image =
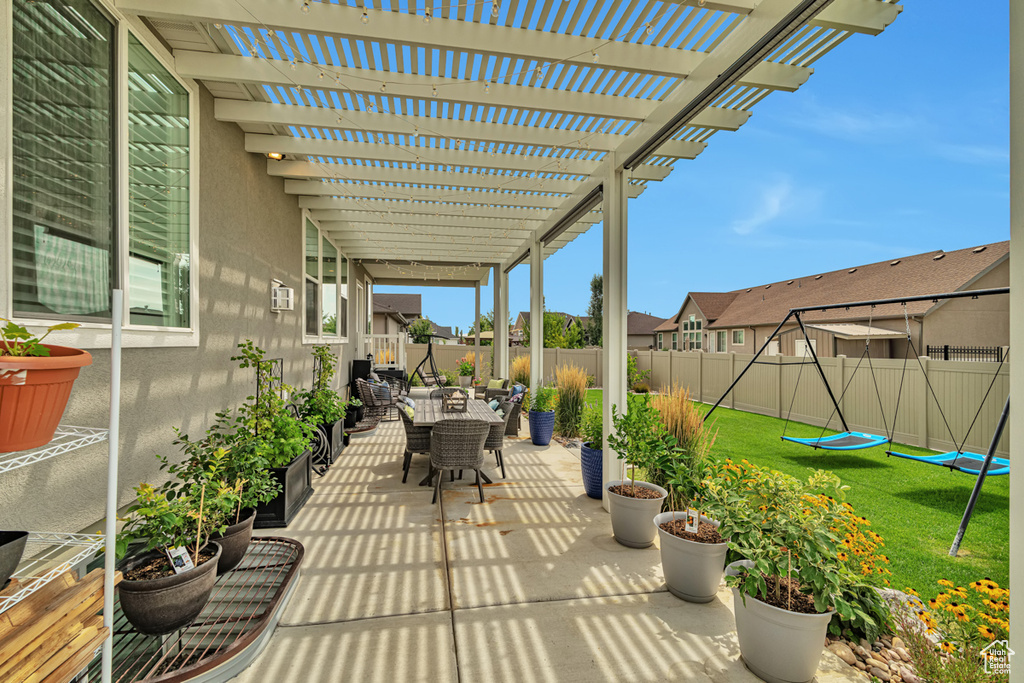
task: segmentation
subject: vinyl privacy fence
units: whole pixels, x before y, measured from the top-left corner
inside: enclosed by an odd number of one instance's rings
[[[940,451],[951,450],[964,439],[970,427],[965,449],[984,454],[1009,391],[1009,364],[1005,362],[995,375],[999,363],[908,359],[905,375],[903,359],[872,359],[870,368],[865,360],[858,367],[858,358],[820,358],[824,374],[837,398],[850,429],[884,435],[894,433],[894,441]],[[841,430],[841,425],[815,366],[799,364],[805,359],[788,356],[759,358],[764,363],[753,366],[723,403],[725,407],[811,424]],[[689,389],[693,396],[706,403],[714,403],[753,357],[749,354],[635,350],[639,370],[652,370],[648,383],[656,392],[676,384]],[[551,383],[555,366],[573,362],[595,377],[595,386],[602,386],[602,349],[545,349],[545,381]],[[439,368],[454,369],[457,361],[471,346],[434,346],[434,354]],[[425,345],[409,345],[407,356],[410,370],[425,356]],[[1008,424],[996,454],[1008,458],[1011,428]],[[528,348],[512,347],[510,357],[530,353]],[[483,347],[485,358],[490,358],[490,347]],[[781,433],[764,437],[777,438]]]

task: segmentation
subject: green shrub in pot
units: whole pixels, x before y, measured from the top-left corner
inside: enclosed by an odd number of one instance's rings
[[[319,361],[320,371],[315,384],[310,390],[299,392],[294,396],[300,418],[310,425],[331,425],[345,418],[347,403],[330,387],[336,372],[337,359],[327,345],[314,346],[311,353]]]

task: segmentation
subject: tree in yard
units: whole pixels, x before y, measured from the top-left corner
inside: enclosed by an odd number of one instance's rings
[[[565,334],[565,345],[563,348],[575,349],[576,348],[583,348],[585,344],[585,332],[579,322],[574,320],[569,326]]]
[[[427,318],[420,318],[409,325],[408,332],[414,343],[423,344],[430,342],[430,337],[434,331],[433,323]]]
[[[587,344],[594,346],[603,346],[603,276],[595,274],[592,279],[590,284],[591,294],[590,302],[587,311],[589,318],[589,322],[585,334]]]

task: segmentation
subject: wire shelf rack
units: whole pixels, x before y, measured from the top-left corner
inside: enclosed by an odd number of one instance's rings
[[[5,454],[0,454],[0,473],[7,472],[64,454],[74,450],[105,441],[108,437],[108,429],[70,426],[61,425],[56,430],[54,439],[46,446],[36,449]]]
[[[19,581],[16,590],[0,594],[0,614],[42,588],[48,583],[76,566],[93,558],[104,543],[104,536],[100,534],[83,534],[40,532],[31,532],[27,541],[23,560],[13,576]]]

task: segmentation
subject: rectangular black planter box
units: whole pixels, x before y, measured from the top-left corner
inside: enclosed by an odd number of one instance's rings
[[[303,506],[313,492],[312,483],[312,453],[308,450],[284,467],[270,469],[271,474],[282,486],[282,491],[270,502],[258,504],[254,528],[278,528],[285,527]]]
[[[329,455],[332,463],[338,458],[344,447],[343,439],[344,425],[344,420],[340,420],[330,425],[325,425],[325,431],[328,437],[329,451]]]

